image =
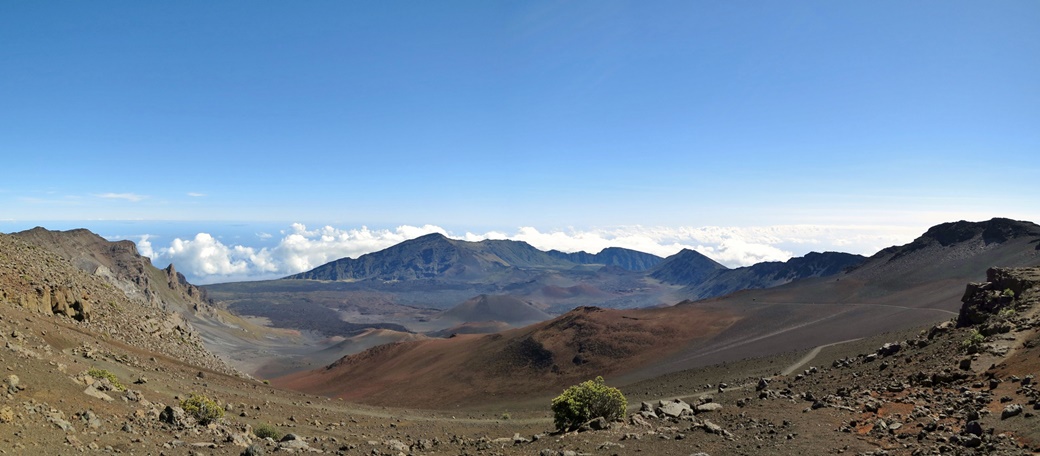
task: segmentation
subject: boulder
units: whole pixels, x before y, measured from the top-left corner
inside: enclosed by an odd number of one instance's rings
[[[646,412],[642,412],[639,414],[634,414],[630,416],[630,424],[634,426],[652,427],[651,423],[646,420],[641,414]]]
[[[241,454],[241,456],[265,456],[266,452],[263,446],[256,444],[252,444],[247,447]]]
[[[703,421],[703,427],[706,432],[718,435],[725,435],[729,433],[720,426],[707,420]]]
[[[882,357],[885,357],[893,355],[897,353],[901,350],[901,344],[897,342],[891,343],[885,343],[882,347],[877,350],[877,354]]]
[[[760,379],[756,387],[756,391],[761,391],[765,390],[768,386],[769,384],[769,380],[765,378],[760,378]]]
[[[597,417],[587,423],[588,427],[594,430],[606,430],[611,428],[611,423],[603,417]]]
[[[688,413],[692,413],[692,409],[690,405],[680,400],[676,400],[672,402],[667,402],[661,401],[655,412],[660,416],[663,416],[673,418],[679,418],[684,412]]]
[[[83,393],[89,396],[106,401],[113,401],[112,397],[96,388],[93,384],[89,386],[87,386]]]
[[[1022,405],[1016,404],[1011,404],[1006,406],[1001,413],[1001,420],[1016,416],[1022,413],[1023,409]]]
[[[302,440],[291,440],[289,441],[283,441],[278,444],[278,450],[283,451],[291,452],[297,450],[309,450],[310,448],[306,442]]]
[[[195,419],[189,415],[180,407],[166,406],[164,410],[160,412],[159,419],[162,422],[177,428],[190,428],[196,424]]]
[[[101,421],[93,411],[88,410],[79,414],[80,420],[85,424],[87,428],[94,429],[98,429],[101,425]]]
[[[719,410],[723,408],[722,404],[714,402],[707,403],[699,404],[694,408],[697,413],[710,412]]]
[[[978,421],[969,421],[965,426],[963,434],[972,434],[980,437],[983,433],[983,429],[981,425]]]

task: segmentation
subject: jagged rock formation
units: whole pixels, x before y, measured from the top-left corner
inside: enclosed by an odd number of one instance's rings
[[[17,303],[22,307],[41,314],[60,314],[81,321],[89,319],[93,306],[90,295],[85,290],[79,289],[75,283],[67,283],[62,285],[56,284],[48,284],[36,285],[33,292],[19,294]]]
[[[65,258],[80,270],[103,278],[131,299],[141,304],[179,313],[198,313],[212,318],[216,315],[203,289],[189,283],[183,275],[177,272],[172,264],[161,270],[153,266],[149,258],[140,255],[134,243],[128,240],[111,242],[85,229],[78,229],[66,231],[54,231],[38,227],[28,230],[10,235],[51,251]]]
[[[89,274],[84,268],[90,270],[89,251],[82,243],[75,247],[75,242],[54,243],[56,252],[46,246],[26,241],[44,242],[47,237],[62,235],[37,228],[31,236],[0,235],[0,305],[17,306],[38,314],[69,318],[88,329],[111,336],[127,344],[176,357],[192,364],[224,372],[235,372],[205,348],[199,335],[177,312],[169,311],[189,306],[184,303],[175,304],[169,294],[157,300],[139,299],[147,292],[161,287],[133,288],[136,293],[126,293],[119,285],[130,283],[150,284],[154,279],[149,279],[144,259],[129,264],[142,266],[144,274],[135,278],[123,271],[121,277],[104,265],[96,267]],[[136,253],[131,242],[113,243],[110,251]],[[74,261],[59,254],[70,250],[81,252]],[[71,233],[76,240],[90,239],[84,230]],[[127,265],[126,256],[116,256],[112,264]],[[154,268],[150,268],[160,274],[164,273]],[[98,269],[108,273],[97,274]],[[139,297],[132,300],[128,294]]]
[[[1028,290],[1040,285],[1040,274],[1031,274],[1029,269],[1016,270],[1003,268],[990,268],[987,272],[987,282],[968,284],[962,300],[963,304],[960,311],[957,322],[957,327],[962,327],[985,324],[993,316],[1005,311],[1015,312],[1013,306],[1016,301],[1016,296],[1020,297]]]

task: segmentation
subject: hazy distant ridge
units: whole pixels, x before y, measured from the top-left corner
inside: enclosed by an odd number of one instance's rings
[[[551,250],[546,253],[555,258],[566,260],[578,264],[601,264],[605,266],[613,266],[632,271],[643,271],[651,269],[662,262],[664,258],[655,255],[634,250],[616,247],[609,247],[596,254],[591,254],[583,251],[568,253],[557,250]]]

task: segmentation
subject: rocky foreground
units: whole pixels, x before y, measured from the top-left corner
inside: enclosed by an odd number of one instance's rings
[[[634,402],[624,422],[594,420],[574,433],[554,433],[547,406],[488,403],[478,409],[433,412],[366,407],[277,389],[234,374],[201,348],[190,328],[168,328],[160,322],[174,318],[155,309],[140,310],[100,279],[70,267],[46,252],[4,238],[0,268],[0,365],[4,366],[0,391],[0,454],[74,454],[80,452],[134,454],[260,454],[305,453],[385,455],[443,455],[784,454],[1032,454],[1040,451],[1036,373],[1040,368],[1040,269],[991,269],[986,283],[968,285],[959,317],[932,327],[831,346],[785,359],[775,375],[751,375],[777,359],[750,361],[671,376],[667,397],[637,397],[645,392],[626,391]],[[27,297],[49,294],[50,306],[32,305]],[[53,288],[74,287],[55,304]],[[203,396],[213,404],[199,408],[192,396]]]

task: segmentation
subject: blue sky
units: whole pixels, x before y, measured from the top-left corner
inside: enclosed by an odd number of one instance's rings
[[[276,223],[289,233],[293,222],[346,229],[436,226],[454,234],[499,232],[512,236],[522,227],[571,233],[626,227],[898,226],[917,233],[938,222],[999,216],[1040,221],[1040,76],[1040,3],[1034,1],[806,2],[679,1],[597,2],[59,2],[9,1],[0,3],[0,145],[5,160],[0,175],[0,217],[12,231],[24,225],[123,220],[197,222],[183,237],[233,222]]]

